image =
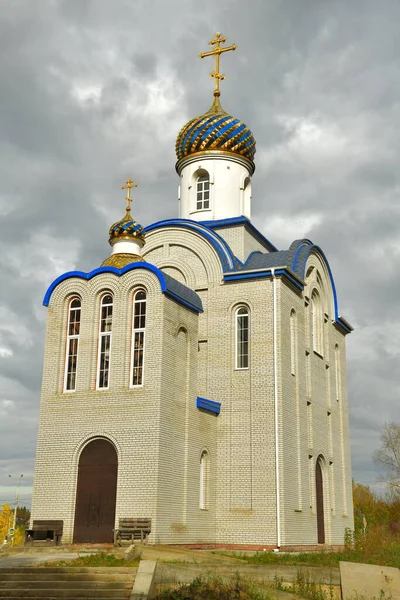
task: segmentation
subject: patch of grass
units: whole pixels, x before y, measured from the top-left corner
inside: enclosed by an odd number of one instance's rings
[[[310,600],[334,600],[335,597],[333,585],[325,585],[317,583],[306,574],[299,571],[297,574],[296,580],[291,584],[283,583],[282,579],[275,577],[274,584],[275,589],[293,593],[301,596]]]
[[[385,530],[376,529],[370,531],[367,535],[359,534],[355,537],[353,547],[348,547],[339,552],[326,551],[303,553],[291,553],[261,552],[251,555],[240,553],[215,551],[213,553],[237,558],[249,564],[308,566],[317,566],[332,567],[339,566],[339,561],[355,562],[400,568],[400,540],[398,536],[390,535]]]
[[[113,554],[101,553],[83,556],[81,556],[72,560],[63,561],[47,562],[39,564],[42,567],[137,567],[140,560],[140,556],[134,558],[130,560],[126,560],[125,558],[116,558]]]
[[[185,584],[173,589],[164,591],[157,595],[155,600],[270,600],[271,596],[259,593],[254,586],[237,576],[227,583],[218,578],[213,578],[205,579],[201,577],[196,578],[189,584]]]

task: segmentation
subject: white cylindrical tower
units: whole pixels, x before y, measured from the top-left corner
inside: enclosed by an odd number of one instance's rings
[[[251,177],[255,169],[253,160],[255,152],[255,140],[253,134],[243,122],[231,116],[223,110],[219,100],[219,89],[214,94],[214,101],[210,109],[204,114],[189,121],[182,129],[177,137],[176,146],[177,161],[176,170],[180,177],[179,196],[179,217],[198,221],[213,220],[242,216],[251,219]]]

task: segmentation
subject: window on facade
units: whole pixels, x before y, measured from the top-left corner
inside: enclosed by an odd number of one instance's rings
[[[204,173],[197,178],[196,187],[196,209],[199,210],[210,209],[210,184],[209,177],[208,173]]]
[[[108,293],[101,298],[100,315],[99,346],[98,347],[98,364],[97,385],[98,389],[106,389],[109,387],[110,367],[111,338],[112,332],[113,297]]]
[[[312,321],[312,336],[313,350],[322,356],[323,354],[323,331],[324,321],[321,298],[318,292],[315,289],[312,295],[311,299]]]
[[[341,383],[340,362],[340,352],[338,344],[336,344],[335,347],[335,372],[336,394],[336,398],[339,403],[340,400]]]
[[[133,311],[133,321],[132,344],[132,365],[131,386],[139,386],[143,384],[143,371],[144,365],[143,361],[144,357],[145,335],[146,313],[146,294],[144,290],[139,290],[134,294]]]
[[[81,300],[78,298],[74,298],[70,301],[68,315],[67,337],[66,354],[66,359],[64,383],[64,391],[75,391],[76,387],[76,381],[78,357],[79,340],[81,316]]]
[[[247,369],[249,366],[249,339],[250,335],[249,324],[249,310],[245,307],[241,307],[236,311],[235,344],[236,345],[235,352],[235,369]]]
[[[296,314],[294,310],[292,310],[290,316],[290,334],[291,356],[291,374],[294,375],[296,374],[296,362],[297,342],[296,337],[297,333],[296,328]]]
[[[203,451],[201,455],[200,462],[200,479],[199,502],[199,508],[203,510],[207,510],[208,506],[208,492],[209,470],[209,457],[207,451]]]

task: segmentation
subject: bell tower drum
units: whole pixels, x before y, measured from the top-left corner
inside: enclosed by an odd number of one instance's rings
[[[212,105],[206,113],[189,121],[182,129],[177,137],[176,146],[177,161],[176,170],[181,179],[179,190],[179,217],[200,221],[222,219],[241,216],[251,217],[251,177],[255,170],[254,159],[256,141],[250,129],[240,120],[230,115],[221,107],[219,83],[226,77],[219,71],[220,55],[225,52],[236,50],[236,45],[221,47],[227,39],[217,32],[215,39],[210,41],[210,45],[215,46],[213,50],[199,54],[200,58],[215,56],[216,61],[215,70],[209,75],[215,79],[214,98]]]

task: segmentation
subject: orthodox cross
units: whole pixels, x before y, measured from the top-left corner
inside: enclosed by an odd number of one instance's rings
[[[122,186],[121,189],[126,189],[128,190],[127,195],[125,198],[127,202],[126,209],[127,212],[130,212],[130,205],[133,200],[134,199],[130,197],[130,192],[131,188],[135,188],[138,187],[138,184],[134,183],[134,181],[130,178],[129,177],[126,181],[126,185]]]
[[[225,52],[229,51],[233,51],[238,47],[234,44],[226,47],[221,47],[220,44],[226,42],[226,38],[219,32],[217,32],[214,39],[209,42],[209,45],[216,46],[213,50],[208,52],[200,53],[198,57],[202,58],[215,55],[216,62],[215,71],[210,73],[210,77],[215,77],[215,83],[214,96],[220,97],[219,82],[225,79],[225,75],[219,72],[220,62],[220,55]]]

